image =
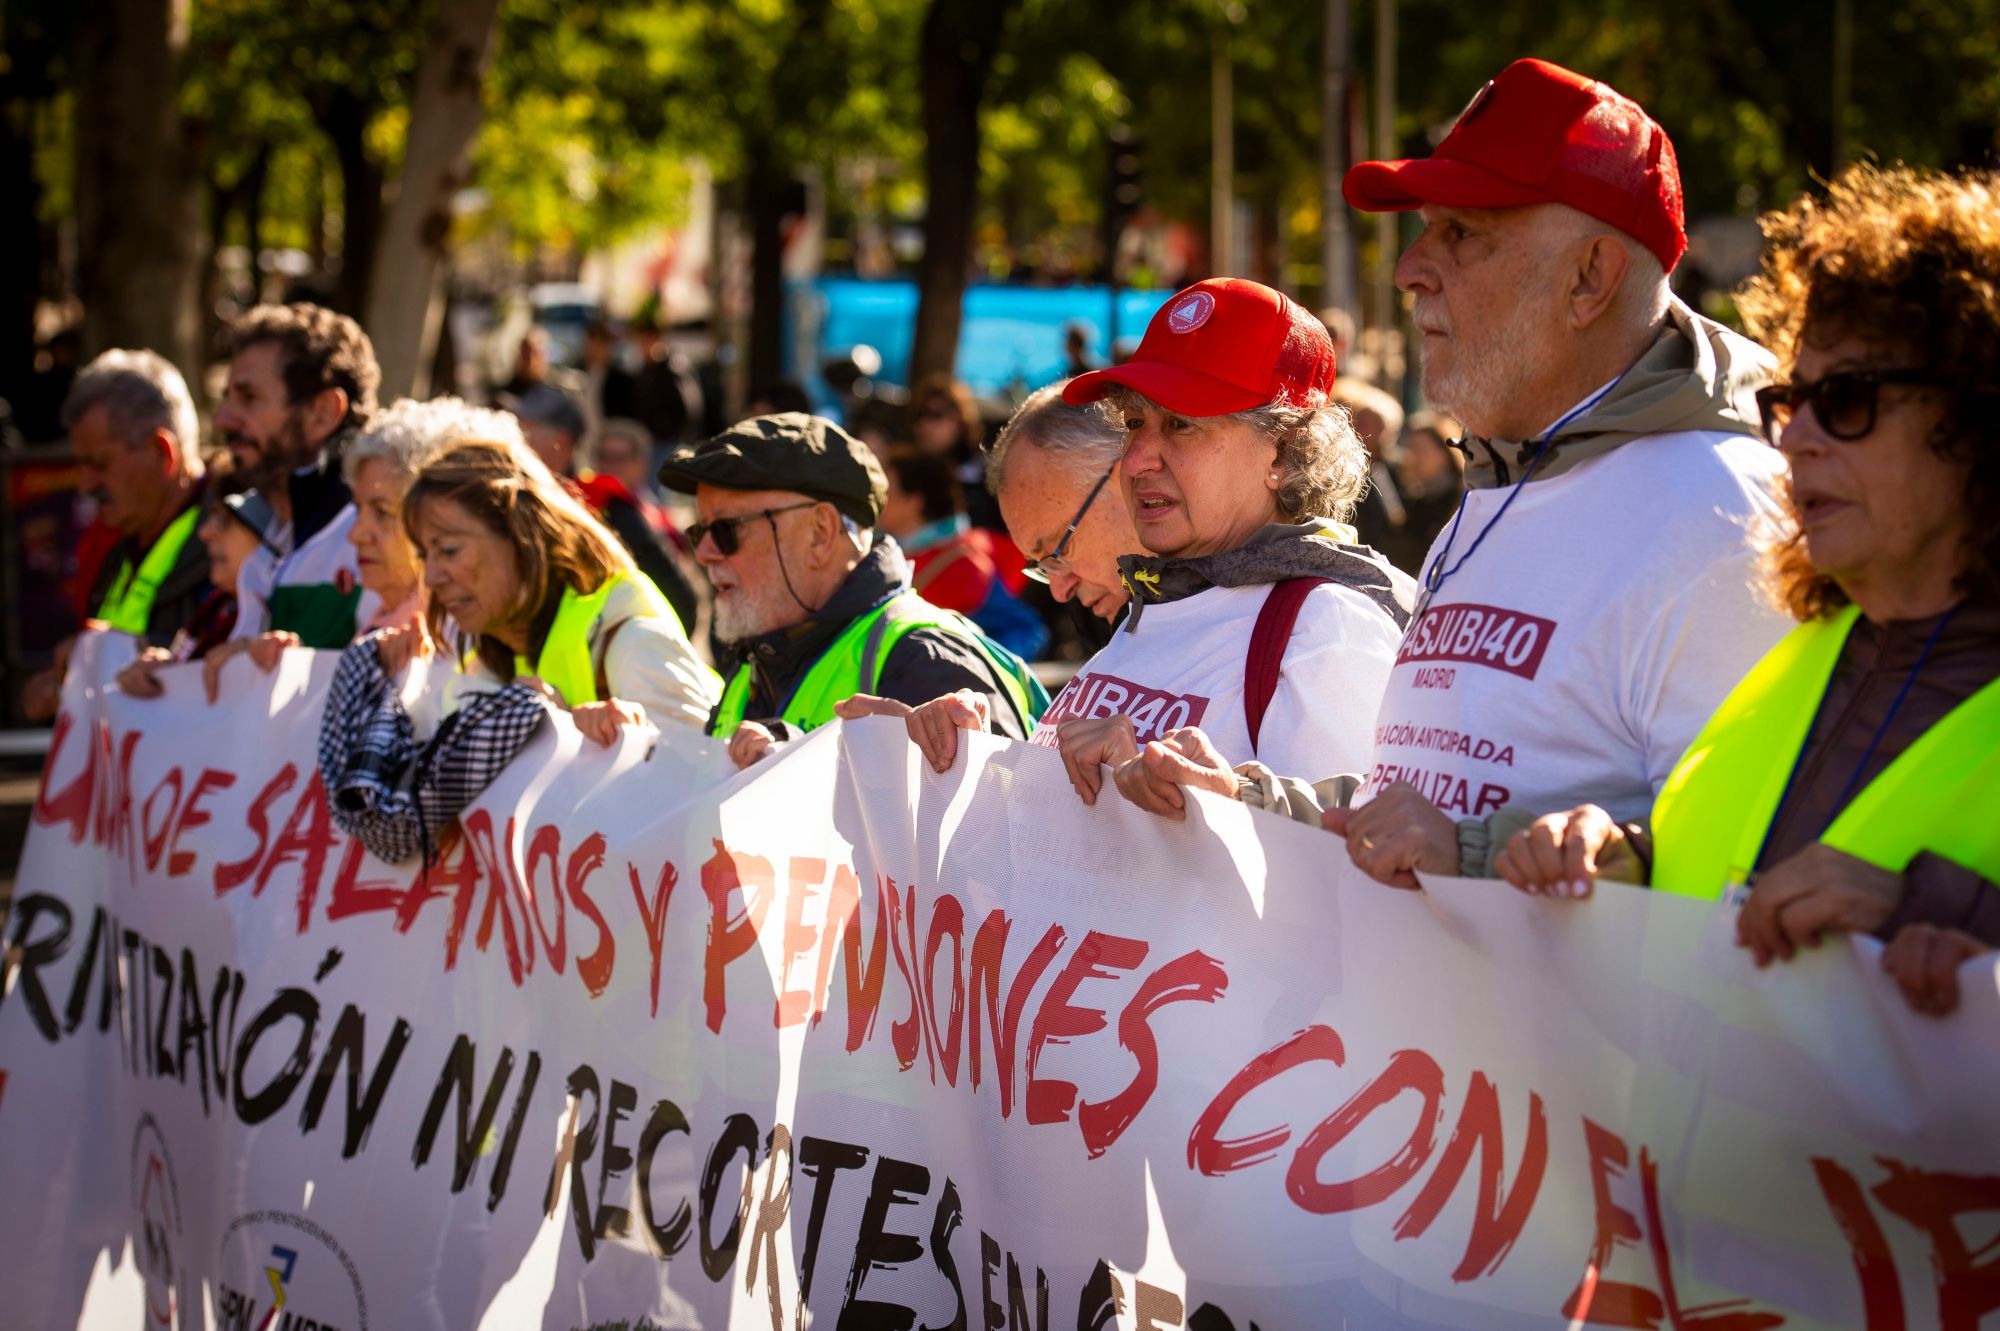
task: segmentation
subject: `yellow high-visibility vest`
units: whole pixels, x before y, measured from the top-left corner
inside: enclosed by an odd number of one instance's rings
[[[1852,605],[1833,615],[1801,625],[1774,646],[1726,698],[1671,773],[1652,810],[1655,849],[1652,886],[1658,890],[1711,899],[1749,880],[1858,612]],[[1919,852],[1931,852],[2000,883],[2000,679],[1961,703],[1886,766],[1834,819],[1821,843],[1893,872],[1902,873]]]

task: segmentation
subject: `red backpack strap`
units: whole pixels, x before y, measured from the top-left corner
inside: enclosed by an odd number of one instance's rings
[[[1255,623],[1248,647],[1243,695],[1245,716],[1253,754],[1257,751],[1263,719],[1275,692],[1288,642],[1305,599],[1314,588],[1332,580],[1321,577],[1301,577],[1280,581],[1272,585]]]

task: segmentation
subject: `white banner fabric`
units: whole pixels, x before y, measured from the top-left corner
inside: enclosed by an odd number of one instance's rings
[[[0,1326],[307,1328],[971,1328],[983,1331],[1453,1327],[1815,1328],[2000,1326],[2000,965],[1969,963],[1962,1011],[1944,1021],[1912,1015],[1880,971],[1875,943],[1843,938],[1760,972],[1734,944],[1731,909],[1606,885],[1588,902],[1531,900],[1496,883],[1446,880],[1401,893],[1360,878],[1328,835],[1204,795],[1174,824],[1108,796],[1084,807],[1053,752],[973,737],[951,773],[932,774],[893,721],[830,727],[750,773],[733,774],[714,746],[634,732],[607,753],[557,721],[483,797],[429,872],[378,863],[332,826],[313,760],[330,654],[288,653],[273,676],[233,662],[211,707],[192,668],[170,672],[164,699],[128,699],[108,683],[128,649],[95,635],[77,661],[0,943]]]

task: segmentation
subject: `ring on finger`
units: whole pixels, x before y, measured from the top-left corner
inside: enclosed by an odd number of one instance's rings
[[[1371,835],[1363,834],[1358,840],[1359,845],[1365,850],[1374,850],[1376,844]]]

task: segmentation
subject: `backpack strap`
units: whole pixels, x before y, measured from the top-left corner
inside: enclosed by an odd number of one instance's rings
[[[1288,642],[1306,597],[1316,587],[1333,580],[1325,577],[1298,577],[1272,584],[1252,630],[1247,654],[1243,694],[1245,717],[1253,754],[1257,751],[1262,721],[1275,692]]]

